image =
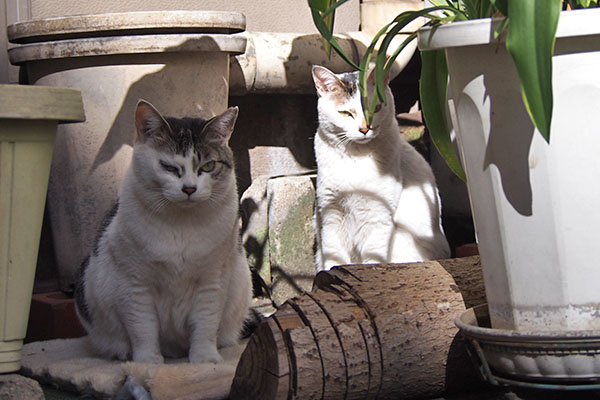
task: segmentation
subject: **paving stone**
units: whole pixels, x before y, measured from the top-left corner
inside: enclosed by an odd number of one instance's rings
[[[45,398],[43,391],[39,383],[32,379],[16,374],[8,374],[6,375],[0,375],[0,400],[44,400]]]

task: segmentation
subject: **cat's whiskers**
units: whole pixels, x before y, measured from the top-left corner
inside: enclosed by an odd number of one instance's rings
[[[227,193],[224,191],[213,191],[210,196],[209,195],[208,201],[213,204],[216,205],[222,204],[222,203],[227,197]]]
[[[348,137],[346,133],[344,132],[343,134],[337,135],[338,141],[335,145],[336,149],[341,150],[343,151],[348,144],[352,142],[352,140]]]
[[[170,201],[162,196],[155,201],[154,201],[151,207],[150,211],[150,215],[153,216],[157,215],[161,210],[165,208],[165,207]]]
[[[146,199],[148,203],[149,212],[150,216],[154,216],[158,214],[170,201],[164,196],[160,187],[155,187],[150,190],[146,193]]]

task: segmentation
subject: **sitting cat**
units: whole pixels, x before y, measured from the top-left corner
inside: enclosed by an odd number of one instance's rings
[[[448,257],[451,253],[440,222],[440,201],[433,173],[425,159],[402,137],[397,124],[392,93],[387,86],[387,101],[377,106],[371,126],[366,126],[358,86],[358,72],[335,74],[322,66],[314,66],[312,73],[318,96],[318,109],[319,123],[314,142],[318,170],[317,175],[315,226],[317,245],[315,260],[317,271],[328,270],[335,265],[359,263],[409,262]],[[370,93],[373,85],[372,76],[369,80]]]
[[[228,145],[238,113],[238,108],[231,108],[210,120],[187,118],[163,118],[152,105],[142,100],[138,103],[135,115],[136,137],[131,164],[122,183],[120,197],[101,233],[92,254],[83,264],[76,290],[77,312],[95,349],[106,357],[161,364],[165,357],[189,357],[190,362],[219,362],[223,359],[216,348],[236,344],[249,311],[251,296],[250,272],[240,243],[238,213],[238,200],[232,152]]]

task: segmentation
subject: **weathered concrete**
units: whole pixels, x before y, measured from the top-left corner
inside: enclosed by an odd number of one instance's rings
[[[270,180],[267,186],[269,233],[269,244],[270,264],[272,280],[271,289],[272,298],[276,305],[280,305],[288,299],[311,289],[316,270],[314,264],[314,237],[313,218],[315,195],[315,185],[314,176],[289,176]]]
[[[238,12],[222,12],[206,11],[200,12],[179,10],[177,11],[143,11],[70,16],[18,22],[9,26],[7,30],[9,40],[13,43],[25,43],[86,37],[107,36],[112,36],[116,33],[121,35],[142,34],[186,33],[231,33],[244,31],[246,24],[246,19],[244,15]]]
[[[241,194],[253,182],[263,176],[271,177],[303,173],[316,169],[313,140],[317,127],[317,100],[315,95],[266,94],[250,94],[242,96],[232,96],[229,100],[229,106],[238,106],[240,110],[234,133],[230,141],[230,146],[234,152],[238,187]]]
[[[270,291],[271,298],[277,306],[289,299],[305,291],[310,291],[315,274],[314,259],[314,231],[312,222],[315,196],[314,175],[300,175],[269,178],[263,177],[256,180],[242,196],[243,240],[250,266],[257,270]]]
[[[241,198],[240,211],[242,218],[242,241],[247,255],[249,266],[257,272],[266,284],[271,284],[271,274],[269,258],[268,237],[268,213],[267,184],[270,177],[264,176],[256,179],[253,183],[243,194]]]
[[[16,374],[9,374],[5,375],[0,375],[0,400],[44,400],[45,398],[43,391],[39,383],[32,379]]]

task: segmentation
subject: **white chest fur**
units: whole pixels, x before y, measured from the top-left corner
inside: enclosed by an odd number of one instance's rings
[[[361,152],[350,155],[343,151],[331,146],[317,135],[315,139],[315,150],[318,166],[318,176],[317,193],[319,206],[324,206],[331,201],[341,202],[350,198],[370,197],[385,202],[392,212],[398,203],[402,188],[400,171],[393,168],[399,164],[399,160],[384,160],[378,159],[376,154],[366,148]]]

